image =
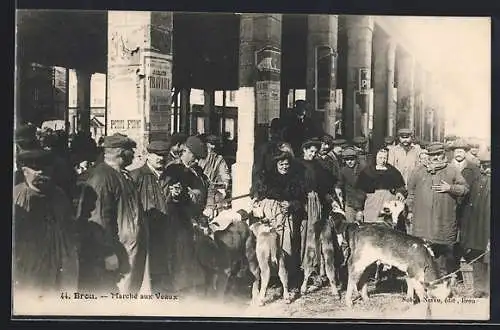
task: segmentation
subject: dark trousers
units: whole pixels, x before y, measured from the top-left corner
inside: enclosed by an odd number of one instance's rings
[[[455,254],[455,250],[454,245],[448,244],[439,244],[435,243],[431,245],[432,252],[433,251],[438,268],[441,276],[451,273],[457,269],[458,262]]]

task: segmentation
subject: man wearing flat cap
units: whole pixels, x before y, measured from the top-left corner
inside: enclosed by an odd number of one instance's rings
[[[17,156],[18,167],[23,173],[23,181],[14,187],[13,196],[14,207],[13,222],[14,227],[13,246],[13,271],[14,293],[41,296],[48,294],[58,294],[62,291],[76,292],[78,288],[78,242],[72,206],[71,201],[60,188],[53,184],[52,178],[54,174],[51,153],[40,149],[21,151]]]
[[[126,169],[133,161],[136,144],[133,140],[121,134],[115,134],[104,138],[104,161],[96,166],[91,172],[86,182],[87,186],[82,193],[82,204],[89,205],[90,209],[79,216],[84,225],[82,232],[81,285],[83,290],[100,293],[118,292],[123,293],[138,293],[143,283],[147,251],[147,228],[144,222],[141,198],[134,182]]]
[[[166,202],[167,196],[164,190],[164,180],[162,179],[164,172],[167,158],[170,152],[170,143],[164,140],[153,140],[148,144],[145,164],[141,167],[133,170],[130,174],[138,189],[144,214],[144,219],[149,230],[148,259],[147,267],[149,283],[153,292],[159,292],[166,293],[170,289],[169,283],[172,249],[168,246],[172,239],[172,233],[171,226],[167,218],[167,209]]]
[[[231,182],[231,177],[228,165],[222,155],[218,154],[217,151],[221,145],[221,139],[213,134],[211,134],[206,137],[207,157],[200,159],[199,164],[207,178],[209,184],[207,205],[205,214],[210,217],[215,217],[217,205],[225,198],[229,190]]]
[[[388,157],[388,163],[395,167],[402,175],[406,185],[409,179],[410,175],[413,171],[419,164],[419,155],[421,151],[420,147],[412,142],[413,130],[406,128],[402,128],[398,130],[398,144],[390,149]]]
[[[456,208],[458,204],[458,199],[464,197],[469,191],[469,186],[457,167],[449,164],[445,156],[445,145],[439,142],[432,142],[427,149],[429,157],[427,167],[421,166],[416,169],[410,177],[407,185],[408,195],[406,202],[409,210],[408,218],[411,224],[411,234],[430,242],[437,261],[441,276],[454,271],[457,263],[454,253],[454,246],[457,241],[458,227]]]
[[[321,143],[321,146],[316,156],[316,158],[320,165],[326,170],[332,174],[336,181],[338,178],[340,170],[340,164],[339,157],[335,154],[333,150],[334,146],[334,138],[330,135],[326,134],[320,139]]]
[[[489,250],[490,238],[491,194],[491,158],[489,152],[483,152],[478,155],[481,162],[481,176],[471,184],[467,202],[463,204],[462,212],[460,216],[460,245],[463,249],[465,261],[469,262],[477,258],[483,253]],[[473,271],[473,293],[474,297],[481,297],[489,295],[489,260],[490,256],[486,254],[485,258],[481,258],[472,263]]]
[[[369,156],[367,152],[367,148],[368,140],[363,136],[356,136],[358,137],[354,137],[352,143],[354,148],[358,153],[358,160],[361,167],[365,167],[367,165],[370,158],[370,154]]]

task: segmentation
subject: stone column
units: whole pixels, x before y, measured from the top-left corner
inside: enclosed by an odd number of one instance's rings
[[[398,47],[396,53],[397,58],[396,63],[398,67],[397,72],[397,123],[396,129],[405,128],[414,129],[414,69],[415,63],[414,58],[401,47]]]
[[[392,39],[389,43],[387,57],[387,81],[388,103],[387,130],[387,136],[391,136],[395,137],[397,133],[396,129],[397,119],[397,97],[395,93],[395,71],[396,49],[397,45],[395,41]]]
[[[394,84],[395,44],[391,39],[389,35],[379,27],[375,26],[373,42],[374,70],[374,106],[373,129],[373,146],[375,150],[381,147],[384,143],[385,136],[395,135],[394,128],[395,113],[394,94],[393,88]]]
[[[92,73],[87,72],[80,70],[76,70],[77,84],[77,110],[78,126],[78,130],[85,133],[90,134],[90,128],[91,106],[91,79]]]
[[[184,133],[186,134],[190,134],[190,129],[191,131],[190,124],[190,89],[188,88],[182,88],[180,91],[180,127],[179,131]]]
[[[335,93],[336,87],[337,47],[338,15],[308,15],[307,63],[307,69],[306,78],[307,82],[306,97],[307,101],[312,105],[314,111],[324,112],[323,127],[325,132],[335,137],[336,106]]]
[[[346,18],[348,45],[347,54],[347,80],[345,112],[345,130],[344,134],[347,139],[351,139],[356,136],[362,135],[368,137],[367,117],[369,112],[369,92],[371,85],[372,42],[374,22],[373,17],[369,16],[359,16],[353,15]]]
[[[236,103],[238,107],[237,149],[236,162],[232,167],[233,185],[232,195],[235,197],[248,194],[251,187],[252,174],[252,168],[254,157],[254,147],[266,140],[270,122],[272,118],[279,117],[280,109],[280,82],[281,60],[281,32],[282,14],[242,14],[240,26],[239,75],[239,89],[236,93]],[[233,200],[233,208],[246,208],[249,202],[249,198]]]
[[[173,50],[172,39],[173,16],[171,12],[143,12],[109,11],[108,16],[108,104],[109,124],[108,134],[119,132],[126,134],[138,143],[136,155],[139,161],[145,152],[145,147],[151,138],[164,138],[169,134],[171,122],[171,95]]]
[[[415,73],[414,90],[415,94],[414,109],[414,118],[415,136],[420,139],[423,139],[423,128],[422,121],[424,109],[423,104],[423,96],[425,87],[424,82],[425,78],[424,77],[425,73],[423,69],[420,64],[416,64],[415,69]]]

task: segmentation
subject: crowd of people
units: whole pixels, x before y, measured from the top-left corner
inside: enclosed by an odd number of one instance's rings
[[[205,280],[196,257],[196,231],[206,232],[207,220],[213,218],[222,207],[228,207],[231,185],[230,164],[220,155],[221,139],[217,136],[204,134],[192,136],[177,133],[167,138],[149,141],[144,165],[130,171],[126,169],[132,164],[136,142],[119,133],[104,137],[94,148],[90,143],[81,143],[79,148],[85,156],[75,159],[39,138],[34,127],[24,126],[16,131],[16,174],[14,192],[14,288],[18,290],[58,291],[62,289],[97,293],[104,292],[136,293],[140,291],[179,293],[203,287]],[[271,121],[269,141],[257,147],[252,172],[252,185],[249,189],[253,204],[264,208],[281,235],[281,245],[286,254],[292,287],[299,285],[307,227],[326,220],[333,207],[340,205],[348,221],[375,222],[385,201],[397,199],[406,202],[409,211],[410,233],[431,243],[442,274],[454,272],[461,257],[471,260],[489,249],[490,185],[490,152],[480,152],[459,138],[451,144],[433,142],[423,146],[415,143],[410,129],[401,128],[396,139],[387,138],[385,146],[369,154],[366,137],[357,137],[350,141],[336,139],[317,128],[306,114],[304,101],[297,103],[292,116]],[[488,294],[488,258],[473,263],[478,285],[475,295]],[[318,283],[323,274],[318,261]]]

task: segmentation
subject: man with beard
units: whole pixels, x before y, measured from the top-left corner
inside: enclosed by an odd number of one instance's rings
[[[18,165],[23,174],[23,182],[15,186],[13,193],[14,205],[13,270],[14,290],[18,293],[26,293],[31,295],[58,294],[63,290],[73,292],[77,290],[78,270],[77,240],[76,231],[71,202],[59,187],[53,184],[51,178],[54,174],[50,152],[40,149],[21,151],[17,156]]]
[[[221,146],[221,141],[216,135],[209,135],[205,138],[207,149],[207,157],[203,158],[199,160],[199,165],[208,179],[209,186],[208,191],[207,206],[204,214],[212,218],[216,215],[218,205],[226,196],[229,190],[231,182],[231,177],[228,165],[222,155],[218,154],[217,151]]]
[[[397,145],[390,149],[389,154],[388,163],[396,168],[400,172],[403,177],[405,184],[408,184],[408,180],[410,175],[413,171],[419,164],[419,155],[421,151],[420,147],[412,143],[412,135],[413,133],[411,129],[401,128],[398,132],[399,142]]]
[[[370,155],[367,152],[367,146],[368,140],[363,136],[358,136],[353,139],[353,145],[354,149],[358,152],[358,160],[361,167],[365,167],[368,163],[370,159]]]
[[[321,139],[321,146],[316,157],[316,158],[319,163],[326,171],[330,172],[335,179],[336,182],[339,175],[340,167],[340,163],[337,154],[333,151],[334,143],[334,139],[331,135],[325,134]]]
[[[144,212],[144,218],[149,230],[147,269],[149,277],[149,283],[145,282],[144,285],[150,284],[152,292],[169,292],[170,287],[169,283],[171,272],[171,257],[172,249],[170,245],[172,240],[171,224],[167,218],[166,195],[164,189],[164,182],[160,179],[164,173],[166,162],[166,158],[170,151],[170,145],[167,141],[157,140],[152,140],[147,147],[146,163],[141,167],[130,172],[130,174],[136,185],[141,198],[141,202]]]
[[[78,216],[82,222],[82,232],[81,283],[82,289],[92,292],[118,292],[122,294],[135,293],[139,292],[143,283],[147,250],[147,228],[144,223],[142,206],[140,196],[132,179],[125,168],[133,163],[135,142],[122,134],[115,134],[111,136],[106,136],[103,144],[104,152],[104,161],[98,165],[91,171],[82,194],[82,205],[86,205],[87,210]]]
[[[345,165],[341,168],[337,187],[342,193],[344,204],[346,220],[349,222],[361,221],[363,212],[362,211],[363,207],[362,203],[364,199],[362,196],[362,192],[356,188],[356,183],[361,171],[361,167],[358,161],[357,151],[353,147],[349,147],[343,150],[342,155]]]
[[[445,145],[439,142],[434,142],[429,145],[428,150],[429,159],[427,167],[420,166],[411,176],[408,183],[408,196],[406,201],[409,211],[408,218],[412,227],[411,234],[429,241],[434,252],[441,275],[447,274],[455,270],[456,264],[454,252],[454,246],[457,241],[458,230],[457,225],[457,209],[458,199],[463,197],[469,192],[469,186],[457,167],[449,164],[445,156]]]
[[[483,253],[489,250],[490,239],[491,185],[491,160],[489,151],[479,155],[481,163],[481,176],[471,184],[467,202],[463,206],[460,218],[461,227],[460,244],[464,252],[464,257],[467,262],[479,257]],[[489,295],[489,257],[488,253],[484,258],[480,258],[472,264],[473,270],[474,297],[480,297]]]

